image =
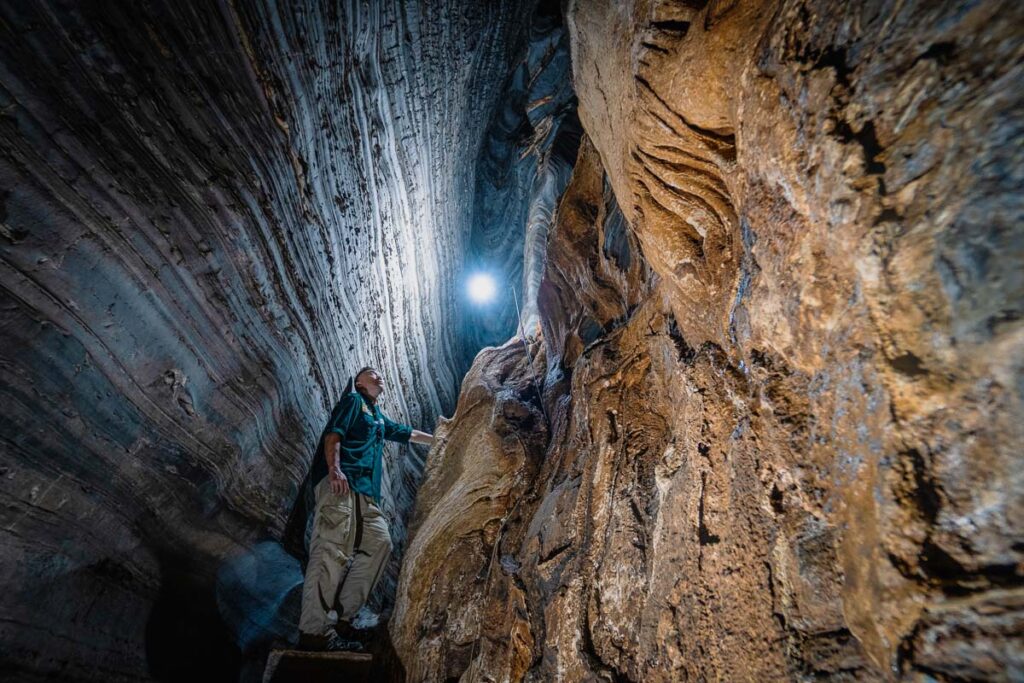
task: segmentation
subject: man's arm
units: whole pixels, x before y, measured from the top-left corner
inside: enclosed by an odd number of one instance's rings
[[[327,463],[328,476],[330,489],[336,495],[349,495],[349,484],[345,475],[340,468],[340,457],[341,441],[343,436],[351,426],[362,404],[361,400],[353,394],[347,394],[341,401],[337,409],[337,413],[324,439],[324,453]]]
[[[385,439],[401,443],[411,442],[421,444],[430,445],[433,441],[433,435],[428,433],[413,429],[408,425],[395,422],[385,415],[381,415],[385,426],[384,435]]]
[[[347,478],[340,468],[340,456],[341,438],[339,434],[335,432],[330,432],[325,436],[324,451],[327,460],[328,470],[329,485],[332,492],[337,495],[348,495],[349,491],[349,486]]]
[[[409,440],[414,443],[426,445],[431,445],[434,440],[434,436],[428,433],[413,429]]]
[[[432,444],[434,439],[433,435],[422,431],[413,429],[408,425],[397,423],[392,420],[385,415],[382,415],[385,428],[385,439],[402,443],[409,442],[426,445]]]

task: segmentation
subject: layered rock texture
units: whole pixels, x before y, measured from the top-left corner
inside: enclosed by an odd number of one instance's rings
[[[505,340],[515,325],[508,295],[486,314],[463,311],[459,286],[467,268],[488,269],[520,289],[530,341],[513,340],[480,353],[426,463],[415,452],[388,451],[384,495],[401,555],[407,513],[424,472],[390,632],[410,680],[1018,680],[1024,677],[1024,371],[1024,146],[1024,7],[1014,2],[771,0],[378,1],[70,3],[42,0],[0,5],[0,578],[0,673],[19,680],[229,680],[238,672],[239,642],[256,641],[295,604],[256,621],[248,605],[278,601],[301,565],[280,548],[303,480],[322,420],[354,368],[374,363],[392,384],[383,406],[394,417],[427,429],[452,406],[476,343]],[[395,589],[397,563],[383,579],[379,604]],[[229,595],[212,595],[218,567]]]
[[[538,305],[543,332],[527,354],[518,342],[481,353],[466,380],[456,413],[429,459],[400,581],[392,637],[412,680],[1020,680],[1024,675],[1024,382],[1024,229],[1022,225],[1022,9],[1018,3],[848,3],[817,0],[575,2],[565,7],[584,142],[549,236]],[[544,388],[534,389],[531,361]]]
[[[540,2],[531,23],[525,55],[506,83],[504,96],[487,133],[477,163],[477,177],[468,261],[469,271],[489,274],[503,284],[489,305],[467,309],[467,336],[475,347],[500,344],[513,334],[519,322],[516,315],[519,306],[524,329],[534,329],[537,323],[537,293],[543,273],[547,237],[554,210],[568,182],[579,144],[580,130],[576,112],[576,98],[571,84],[569,40],[557,1]]]
[[[213,607],[212,578],[217,566],[264,536],[279,537],[304,477],[323,421],[351,372],[365,364],[377,365],[392,386],[383,407],[394,417],[431,431],[436,416],[454,406],[459,379],[469,362],[455,290],[470,240],[477,155],[506,83],[529,39],[531,4],[512,2],[223,2],[78,3],[14,2],[0,6],[0,331],[1,470],[0,474],[0,664],[5,674],[105,680],[195,677],[194,666],[211,678],[230,679],[232,644]],[[423,454],[389,452],[384,496],[399,546]],[[394,591],[395,565],[382,589]]]

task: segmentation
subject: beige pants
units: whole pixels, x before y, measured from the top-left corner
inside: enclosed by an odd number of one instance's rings
[[[338,495],[331,492],[328,478],[324,478],[315,488],[316,504],[309,559],[304,581],[299,629],[303,633],[322,634],[329,626],[326,612],[337,608],[340,620],[350,620],[365,602],[379,577],[390,555],[392,544],[387,522],[380,509],[368,496],[350,491],[348,495]]]

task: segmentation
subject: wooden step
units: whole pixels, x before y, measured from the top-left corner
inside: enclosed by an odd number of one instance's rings
[[[272,650],[268,657],[262,683],[286,683],[302,681],[304,683],[352,683],[370,681],[370,675],[373,658],[371,654],[356,652],[312,652],[296,650]]]

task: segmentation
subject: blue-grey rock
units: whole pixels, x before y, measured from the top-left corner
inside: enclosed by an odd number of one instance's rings
[[[114,681],[190,675],[185,659],[164,656],[153,643],[176,640],[175,649],[209,654],[231,670],[231,629],[220,625],[213,598],[214,573],[263,538],[282,538],[324,421],[351,372],[366,363],[379,367],[390,385],[382,406],[391,416],[430,432],[438,416],[454,407],[459,380],[476,350],[463,332],[459,284],[472,230],[476,159],[510,73],[521,63],[532,11],[529,2],[294,2],[220,0],[213,2],[10,2],[0,7],[0,428],[3,446],[0,458],[0,667],[21,674]],[[393,447],[386,454],[385,499],[398,549],[425,450]],[[397,560],[383,577],[381,603],[394,589]]]

